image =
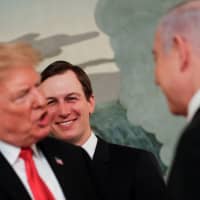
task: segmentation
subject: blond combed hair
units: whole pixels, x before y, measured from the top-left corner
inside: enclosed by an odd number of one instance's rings
[[[27,43],[18,42],[20,43],[0,43],[0,69],[4,69],[16,66],[17,63],[28,63],[33,66],[36,67],[39,62],[41,59],[40,53],[29,44]]]

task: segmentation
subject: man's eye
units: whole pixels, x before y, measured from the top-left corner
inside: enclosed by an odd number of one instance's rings
[[[55,105],[56,102],[52,100],[53,101],[47,101],[47,105]]]
[[[69,97],[70,100],[74,100],[78,98],[75,97]]]
[[[29,92],[29,90],[26,90],[22,91],[15,96],[15,100],[19,100],[24,98]]]
[[[76,97],[68,97],[69,100],[76,100],[78,98]]]

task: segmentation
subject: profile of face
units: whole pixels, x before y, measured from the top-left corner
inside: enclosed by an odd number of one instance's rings
[[[54,135],[59,138],[67,141],[76,145],[82,145],[87,140],[91,133],[90,122],[90,114],[94,112],[95,102],[93,95],[87,100],[85,95],[81,84],[77,78],[74,72],[69,70],[64,73],[52,76],[45,80],[41,85],[43,91],[48,103],[48,109],[50,114],[54,115],[54,119],[51,128]]]
[[[0,83],[0,124],[1,122],[0,131],[0,139],[6,142],[16,146],[28,146],[36,142],[44,137],[49,133],[50,129],[50,118],[47,112],[46,100],[45,99],[39,88],[40,81],[40,77],[38,73],[30,65],[30,67],[23,63],[18,66],[7,69],[1,72]]]
[[[155,65],[155,80],[156,84],[160,87],[163,92],[164,93],[168,103],[169,108],[172,113],[176,115],[181,115],[185,112],[185,108],[182,103],[181,97],[180,97],[183,87],[183,74],[184,74],[181,68],[182,62],[180,58],[179,49],[176,44],[173,44],[171,48],[168,50],[164,49],[164,47],[162,43],[161,36],[159,31],[157,31],[155,37],[153,49],[153,53]]]

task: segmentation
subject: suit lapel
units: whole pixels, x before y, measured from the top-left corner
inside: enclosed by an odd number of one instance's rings
[[[41,149],[53,171],[66,197],[69,198],[70,194],[70,180],[73,180],[72,173],[68,173],[70,172],[70,169],[68,169],[68,165],[65,161],[66,159],[62,156],[66,156],[64,155],[60,155],[56,148],[55,150],[53,145],[52,148],[50,144],[46,145],[44,140],[38,144],[38,145],[40,149]],[[66,178],[67,176],[67,180]]]
[[[66,198],[73,199],[73,196],[70,196],[74,194],[73,189],[74,191],[73,184],[74,176],[73,167],[72,169],[70,162],[66,163],[65,157],[67,157],[67,152],[61,153],[59,153],[58,149],[55,149],[55,146],[50,143],[46,144],[47,141],[48,143],[48,139],[46,139],[41,142],[38,143],[38,147],[41,149],[53,171],[59,183]]]
[[[95,152],[94,157],[92,161],[93,171],[94,169],[94,174],[97,186],[98,189],[99,187],[102,191],[104,196],[105,194],[106,196],[108,187],[106,186],[110,183],[107,182],[110,180],[108,176],[109,176],[110,168],[110,153],[109,144],[102,140],[103,139],[98,138],[98,140]]]
[[[8,193],[8,197],[9,195],[11,199],[22,199],[26,200],[31,199],[23,184],[15,172],[7,161],[1,153],[0,154],[0,161],[1,165],[0,174],[2,182],[1,180],[0,183],[0,187],[4,189],[2,190],[6,192],[4,193]]]
[[[101,139],[101,138],[98,137],[97,145],[96,147],[94,156],[93,161],[96,162],[100,162],[104,164],[105,165],[107,165],[109,163],[110,159],[110,157],[109,144]]]

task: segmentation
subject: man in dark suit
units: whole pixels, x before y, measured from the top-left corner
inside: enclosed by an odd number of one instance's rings
[[[51,127],[52,132],[56,137],[84,148],[92,159],[93,173],[99,193],[103,199],[124,200],[144,200],[149,199],[160,200],[163,198],[164,184],[158,163],[152,154],[143,150],[112,144],[105,141],[96,136],[94,132],[91,128],[89,119],[94,110],[95,104],[94,96],[89,78],[85,72],[80,68],[64,61],[56,61],[48,66],[41,74],[42,80],[41,87],[47,99],[49,111],[54,117]]]
[[[170,9],[165,16],[161,19],[156,31],[153,50],[155,61],[155,71],[156,83],[160,86],[166,97],[168,102],[169,108],[174,115],[182,115],[187,117],[188,124],[180,137],[168,179],[167,190],[167,199],[173,200],[200,199],[199,185],[200,173],[200,113],[199,109],[200,105],[200,38],[200,0],[192,0],[183,2]]]
[[[40,76],[34,69],[38,60],[38,54],[29,45],[21,44],[14,44],[8,43],[6,44],[0,44],[0,124],[0,175],[1,179],[0,184],[0,199],[5,200],[19,199],[28,200],[32,199],[37,200],[53,200],[57,199],[62,200],[66,199],[70,200],[83,200],[96,199],[90,179],[89,174],[89,168],[90,160],[87,155],[82,149],[52,138],[43,139],[49,134],[50,128],[51,117],[48,113],[45,99],[39,88],[40,80]]]

